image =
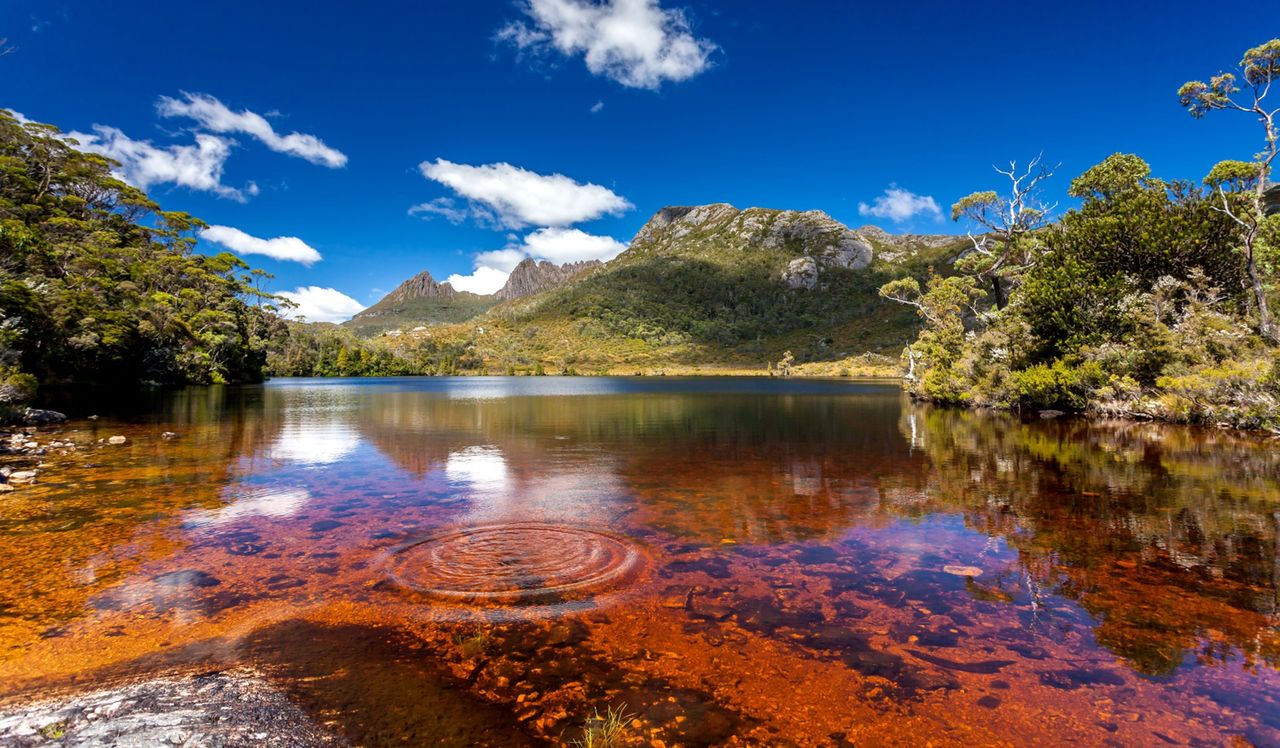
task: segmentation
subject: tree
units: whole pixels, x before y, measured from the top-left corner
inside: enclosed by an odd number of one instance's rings
[[[971,276],[938,276],[930,268],[928,280],[923,288],[917,279],[910,277],[897,279],[882,286],[879,292],[882,297],[914,307],[923,321],[923,327],[916,341],[906,347],[903,354],[907,361],[906,382],[914,395],[937,402],[955,403],[964,401],[965,389],[953,369],[963,353],[966,335],[965,317],[976,313],[973,302],[983,294]]]
[[[1049,223],[1053,205],[1047,205],[1040,198],[1040,184],[1053,175],[1055,169],[1044,165],[1041,156],[1036,156],[1021,173],[1015,161],[1011,161],[1007,170],[992,165],[996,172],[1007,177],[1011,183],[1009,194],[1002,196],[993,191],[976,192],[962,198],[952,206],[952,221],[967,220],[983,229],[983,236],[968,234],[973,250],[956,264],[959,270],[975,275],[984,285],[990,285],[996,309],[1003,309],[1007,304],[1009,291],[1016,285],[1021,274],[1034,264],[1036,255],[1031,234]]]
[[[0,370],[0,379],[24,372],[41,381],[198,382],[254,381],[262,378],[267,346],[281,323],[272,305],[259,303],[268,297],[252,284],[254,278],[243,261],[229,253],[210,256],[195,252],[195,233],[205,224],[185,213],[164,211],[139,190],[112,176],[112,161],[83,152],[54,126],[21,121],[0,109]]]
[[[1238,225],[1258,316],[1259,332],[1274,342],[1280,342],[1280,335],[1270,315],[1265,288],[1257,257],[1257,246],[1265,215],[1265,196],[1273,163],[1280,152],[1280,127],[1277,123],[1280,108],[1268,109],[1264,104],[1273,83],[1280,78],[1280,39],[1274,39],[1246,52],[1239,63],[1241,78],[1232,73],[1220,73],[1209,80],[1187,82],[1178,91],[1181,104],[1197,119],[1214,110],[1237,110],[1255,115],[1263,127],[1265,147],[1252,162],[1224,162],[1215,167],[1208,181],[1217,189],[1222,201],[1221,210],[1231,217]],[[1253,198],[1245,204],[1229,199],[1227,184],[1246,185]],[[1238,97],[1242,90],[1239,81],[1247,87],[1245,94]]]
[[[791,371],[795,361],[794,356],[790,350],[786,350],[777,365],[779,376],[786,377],[791,375]]]
[[[1071,181],[1067,194],[1082,201],[1079,208],[1067,212],[1043,237],[1045,251],[1035,266],[1028,271],[1017,297],[1019,313],[1025,317],[1038,347],[1031,359],[1041,363],[1081,349],[1131,337],[1133,333],[1125,311],[1125,299],[1132,295],[1146,293],[1167,277],[1183,282],[1202,272],[1214,286],[1234,290],[1229,301],[1242,303],[1247,277],[1241,255],[1231,250],[1237,237],[1232,221],[1215,209],[1215,196],[1190,183],[1168,182],[1152,176],[1149,164],[1134,154],[1114,154]]]

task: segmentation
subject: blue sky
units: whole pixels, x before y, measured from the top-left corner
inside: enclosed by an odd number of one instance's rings
[[[1248,15],[1213,11],[1207,3],[878,3],[730,0],[480,0],[388,3],[256,2],[193,3],[2,0],[0,30],[15,51],[0,60],[0,106],[87,136],[81,139],[124,160],[123,175],[144,186],[167,209],[189,211],[216,227],[201,244],[208,251],[235,248],[275,276],[274,290],[322,289],[299,296],[312,318],[340,317],[423,269],[481,291],[501,281],[503,270],[526,254],[556,260],[611,256],[662,205],[728,202],[738,206],[823,210],[851,226],[874,223],[892,231],[963,232],[934,213],[970,191],[1002,187],[990,165],[1040,154],[1062,165],[1046,197],[1060,200],[1071,178],[1114,151],[1137,152],[1163,177],[1200,178],[1220,158],[1247,158],[1260,146],[1260,128],[1243,115],[1224,112],[1197,122],[1179,108],[1175,92],[1180,83],[1232,67],[1244,50],[1280,33],[1280,0],[1252,4]]]

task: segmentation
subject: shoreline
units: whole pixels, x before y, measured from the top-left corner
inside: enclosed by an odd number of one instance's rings
[[[324,728],[258,670],[242,667],[222,671],[186,673],[137,678],[107,686],[90,687],[83,690],[48,694],[26,703],[0,702],[0,742],[20,748],[54,744],[96,747],[142,748],[159,745],[269,745],[284,748],[344,748],[349,742]]]

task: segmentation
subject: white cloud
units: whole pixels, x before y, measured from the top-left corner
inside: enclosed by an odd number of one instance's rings
[[[313,163],[333,168],[344,167],[348,160],[345,154],[328,146],[316,136],[295,132],[284,135],[279,135],[265,117],[249,110],[234,112],[214,96],[182,92],[183,100],[162,96],[157,103],[157,111],[163,117],[185,117],[195,120],[202,128],[218,133],[242,133],[252,136],[274,151],[299,157]]]
[[[492,294],[502,288],[513,269],[524,259],[547,260],[557,264],[590,260],[608,261],[626,249],[626,245],[610,237],[593,235],[574,229],[549,227],[538,229],[525,236],[522,242],[502,249],[478,253],[474,259],[475,269],[471,275],[453,274],[446,279],[455,289],[480,294]]]
[[[557,264],[590,260],[609,261],[626,249],[626,245],[610,237],[587,234],[581,230],[549,227],[536,230],[525,237],[523,247],[527,255],[540,260],[545,259]]]
[[[497,38],[511,44],[523,52],[544,53],[553,50],[567,57],[582,55],[591,74],[607,77],[627,87],[656,90],[666,81],[678,82],[691,78],[711,67],[710,55],[717,49],[715,43],[694,36],[687,18],[681,11],[662,8],[657,0],[524,0],[522,10],[529,19],[509,23],[498,31]]]
[[[493,294],[502,288],[510,274],[509,270],[505,271],[490,267],[476,267],[471,275],[452,274],[445,280],[457,290],[483,295]]]
[[[340,322],[350,318],[364,309],[365,305],[353,298],[333,288],[325,288],[317,286],[298,287],[294,292],[284,291],[277,294],[297,304],[297,308],[282,310],[283,315],[292,319],[304,319],[309,322]]]
[[[475,256],[475,263],[477,267],[487,267],[506,272],[510,272],[523,260],[527,257],[526,252],[513,246],[502,249],[482,252]]]
[[[428,214],[442,216],[451,223],[456,225],[464,222],[470,215],[470,211],[462,207],[457,207],[453,198],[441,197],[436,199],[413,206],[408,209],[408,215]]]
[[[221,184],[223,167],[231,151],[232,141],[205,133],[195,134],[195,145],[154,146],[150,141],[134,140],[117,128],[94,124],[92,133],[71,132],[66,136],[77,141],[79,150],[103,155],[119,163],[115,172],[122,180],[144,190],[156,184],[170,183],[244,202],[247,195],[257,194],[257,187],[251,183],[243,191]]]
[[[497,163],[478,166],[454,163],[438,157],[434,162],[422,162],[419,168],[425,177],[449,187],[470,202],[470,214],[477,218],[503,227],[517,229],[529,226],[562,226],[596,218],[608,214],[620,214],[633,207],[630,202],[605,187],[591,183],[583,184],[561,174],[544,175],[505,163]],[[432,202],[415,207],[420,211],[441,212],[446,208],[452,210],[452,204],[429,208]]]
[[[318,251],[297,237],[284,236],[267,239],[255,237],[233,227],[215,225],[203,230],[200,235],[201,239],[224,246],[242,255],[263,255],[277,260],[298,262],[308,266],[322,259]]]
[[[885,191],[884,195],[877,197],[871,205],[860,203],[858,209],[861,215],[889,219],[895,222],[903,222],[920,215],[932,216],[936,220],[941,220],[942,214],[939,206],[933,197],[918,195],[892,184]]]
[[[590,107],[590,113],[597,113],[601,111],[604,107],[604,103],[602,100],[598,100],[597,102]]]

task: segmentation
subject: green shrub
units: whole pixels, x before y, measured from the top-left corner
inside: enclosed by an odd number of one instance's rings
[[[1011,380],[1019,405],[1037,409],[1053,408],[1074,411],[1085,410],[1092,394],[1108,383],[1108,377],[1097,362],[1087,361],[1077,366],[1073,366],[1060,359],[1050,365],[1038,364],[1013,373]]]

